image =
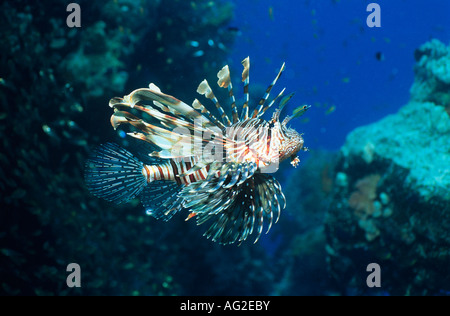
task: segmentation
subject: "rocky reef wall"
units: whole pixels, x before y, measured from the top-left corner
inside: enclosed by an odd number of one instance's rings
[[[327,259],[336,288],[342,293],[348,293],[349,289],[360,294],[395,294],[436,295],[448,293],[450,281],[448,270],[450,263],[450,122],[449,102],[450,47],[433,39],[416,50],[415,81],[411,89],[411,101],[396,113],[370,125],[359,127],[349,134],[339,154],[335,169],[332,198],[325,222]],[[366,284],[366,266],[372,262],[380,264],[382,274],[382,287],[378,289],[369,289]]]
[[[108,100],[115,96],[122,96],[132,90],[154,82],[187,101],[193,100],[196,87],[208,72],[212,77],[226,60],[228,49],[233,42],[234,33],[226,30],[235,9],[226,1],[119,0],[77,1],[81,8],[81,28],[69,28],[66,24],[68,2],[61,0],[35,1],[1,1],[0,8],[0,42],[2,49],[0,56],[0,266],[0,295],[142,295],[203,294],[209,291],[209,281],[219,277],[221,265],[216,264],[213,257],[202,256],[211,242],[203,239],[197,227],[184,224],[183,219],[170,225],[151,220],[137,203],[118,206],[106,203],[89,195],[83,181],[84,161],[91,147],[106,141],[123,141],[110,126]],[[73,262],[81,266],[82,288],[72,288],[66,286],[67,265]],[[198,269],[205,275],[205,279],[186,276],[180,265],[190,261],[191,254],[198,259],[191,271]],[[245,262],[255,248],[241,249],[233,258]],[[226,283],[219,291],[228,291],[234,283]]]

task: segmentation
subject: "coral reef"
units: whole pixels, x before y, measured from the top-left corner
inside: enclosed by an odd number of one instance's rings
[[[349,206],[354,209],[356,214],[360,217],[365,219],[366,217],[371,215],[374,213],[375,207],[373,203],[376,196],[376,189],[378,182],[380,179],[380,175],[376,174],[372,175],[369,175],[357,181],[355,185],[356,190],[350,195],[348,202]]]
[[[411,101],[427,102],[425,101],[432,102],[438,105],[444,106],[449,114],[450,116],[450,46],[446,46],[436,38],[422,45],[414,54],[416,60],[416,64],[414,68],[415,72],[415,80],[411,88]]]
[[[441,101],[443,93],[448,93],[446,74],[441,71],[448,66],[449,49],[434,40],[420,47],[416,55],[418,61],[415,67],[416,79],[412,89],[412,101],[396,113],[370,125],[357,128],[349,134],[340,154],[335,170],[335,179],[331,205],[326,215],[327,251],[330,271],[340,292],[364,294],[378,294],[382,291],[391,294],[439,294],[449,290],[450,278],[445,272],[450,264],[450,235],[449,231],[450,221],[450,118],[442,103],[431,103]],[[366,276],[365,267],[372,262],[378,263],[382,270],[382,289],[369,289],[365,284]]]
[[[376,196],[376,191],[377,185],[380,179],[380,174],[371,174],[357,181],[355,185],[356,190],[351,194],[348,200],[349,207],[353,209],[356,216],[358,219],[358,224],[366,233],[366,240],[371,241],[379,235],[379,229],[375,226],[371,217],[380,217],[380,208],[381,204],[375,200]]]
[[[450,163],[448,152],[450,137],[450,118],[443,107],[429,102],[410,102],[395,115],[391,115],[376,123],[365,127],[358,128],[347,136],[347,140],[342,150],[343,155],[349,157],[357,156],[369,165],[375,163],[379,156],[387,158],[396,164],[409,170],[406,182],[415,191],[419,192],[424,199],[428,199],[433,193],[445,199],[450,199],[447,193],[450,180],[450,172],[447,167]]]
[[[228,249],[210,249],[210,241],[204,241],[196,227],[186,226],[183,215],[169,225],[150,219],[136,202],[120,206],[111,205],[89,195],[84,186],[83,168],[90,146],[115,139],[123,144],[124,140],[113,131],[109,123],[108,100],[113,96],[122,95],[124,90],[153,82],[181,90],[188,100],[194,98],[196,86],[210,70],[209,65],[226,63],[227,46],[233,42],[233,34],[225,31],[234,9],[226,1],[133,1],[121,0],[77,1],[82,9],[82,28],[72,30],[65,25],[67,2],[62,0],[34,1],[5,1],[0,4],[2,53],[0,57],[1,76],[0,81],[0,182],[1,194],[0,221],[0,295],[159,295],[235,293],[236,279],[211,287],[211,282],[223,282],[222,272],[234,265],[240,276],[246,274],[247,282],[240,285],[239,293],[269,294],[261,284],[269,280],[269,265],[251,261],[254,256],[267,261],[261,245]],[[66,287],[67,265],[74,262],[81,266],[81,288]],[[224,252],[236,261],[217,260]],[[206,53],[197,57],[192,55],[201,48]],[[195,40],[200,43],[196,49],[190,43]],[[254,271],[250,276],[247,269]]]

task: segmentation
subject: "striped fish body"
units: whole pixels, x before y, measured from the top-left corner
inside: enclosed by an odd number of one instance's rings
[[[194,172],[188,175],[183,175],[187,172],[195,165],[198,160],[192,157],[187,160],[179,160],[169,159],[165,162],[160,164],[150,165],[143,164],[142,173],[148,184],[154,181],[161,181],[159,180],[176,182],[179,185],[188,185],[195,182],[205,180],[208,173],[209,168],[205,167],[201,168]]]
[[[109,105],[115,110],[110,120],[113,128],[127,128],[129,136],[151,144],[155,150],[148,152],[144,163],[129,151],[113,143],[104,144],[95,149],[86,163],[85,179],[88,189],[95,195],[115,203],[124,203],[138,196],[149,215],[167,220],[184,208],[189,211],[188,219],[195,217],[198,224],[211,223],[205,233],[206,237],[223,244],[241,242],[254,232],[258,241],[266,222],[268,233],[275,217],[276,223],[285,204],[285,199],[279,184],[271,174],[278,169],[278,164],[289,157],[294,167],[299,163],[297,152],[304,149],[302,135],[286,126],[291,119],[304,113],[310,107],[304,106],[296,109],[293,116],[287,116],[281,123],[279,119],[281,111],[292,95],[284,97],[268,122],[261,117],[283,95],[284,89],[266,106],[271,90],[284,70],[284,64],[254,110],[249,109],[249,57],[242,62],[244,69],[242,74],[245,101],[239,114],[227,65],[218,74],[218,86],[228,89],[231,103],[231,115],[225,112],[205,79],[196,91],[212,101],[220,118],[216,118],[197,98],[191,106],[165,93],[152,83],[148,89],[138,89],[123,98],[113,98]]]

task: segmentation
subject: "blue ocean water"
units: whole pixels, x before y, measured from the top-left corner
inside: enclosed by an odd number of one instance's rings
[[[414,50],[433,37],[447,44],[450,39],[450,1],[426,0],[406,1],[402,0],[376,1],[347,0],[335,1],[292,0],[288,1],[250,0],[246,1],[235,1],[235,17],[232,24],[241,30],[235,42],[232,60],[238,61],[250,54],[252,62],[251,80],[270,84],[282,62],[286,62],[286,71],[280,85],[287,87],[287,92],[297,92],[288,111],[301,104],[312,104],[312,108],[306,115],[309,119],[308,123],[292,122],[293,126],[305,133],[306,144],[312,148],[338,149],[343,145],[346,135],[356,127],[374,122],[389,114],[394,113],[409,101],[409,90],[413,81]],[[367,5],[373,2],[379,4],[381,11],[381,27],[367,27],[366,20],[368,16]]]
[[[240,30],[230,60],[238,61],[249,55],[252,61],[251,82],[269,84],[276,74],[282,62],[286,62],[286,70],[278,84],[278,89],[286,87],[287,93],[296,92],[285,114],[302,104],[309,104],[313,107],[300,119],[292,121],[292,126],[304,134],[305,145],[314,150],[322,149],[336,151],[344,144],[347,135],[357,127],[373,123],[397,111],[409,101],[410,89],[414,79],[414,51],[424,43],[435,37],[447,45],[450,41],[450,2],[437,0],[427,1],[422,0],[412,1],[395,0],[367,1],[356,0],[328,1],[286,1],[250,0],[246,1],[235,1],[235,17],[231,24]],[[376,2],[381,8],[381,27],[369,27],[366,22],[368,16],[367,5]],[[270,253],[274,253],[285,240],[265,238],[261,241]],[[282,171],[286,179],[281,183],[286,187],[292,174],[291,167]],[[284,216],[291,216],[288,211]]]

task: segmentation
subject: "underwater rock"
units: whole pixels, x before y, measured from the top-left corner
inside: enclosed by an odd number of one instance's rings
[[[100,97],[111,90],[116,91],[123,91],[125,83],[128,79],[128,73],[124,71],[124,65],[120,58],[120,51],[121,36],[118,32],[113,36],[109,36],[105,22],[99,21],[93,25],[85,28],[82,36],[82,40],[77,50],[66,57],[61,66],[65,78],[74,85],[78,85],[83,84],[82,88],[86,97]]]
[[[442,47],[435,40],[420,47],[422,53],[416,66],[416,80],[412,89],[412,101],[396,113],[370,125],[359,127],[349,134],[343,147],[335,169],[335,184],[331,204],[326,217],[327,248],[329,267],[337,286],[343,294],[348,293],[349,289],[356,290],[358,294],[412,294],[421,295],[442,293],[449,290],[450,278],[447,272],[450,262],[450,118],[444,106],[423,100],[417,101],[421,92],[424,99],[433,101],[433,95],[443,92],[439,89],[447,79],[434,65],[450,64],[449,48]],[[366,284],[366,266],[373,262],[381,266],[381,289],[371,289]],[[428,89],[418,92],[419,83]]]
[[[71,48],[71,52],[64,58],[59,68],[65,79],[82,92],[84,98],[91,98],[100,97],[115,92],[122,92],[129,78],[128,67],[127,63],[132,55],[136,53],[136,47],[142,47],[141,43],[147,33],[157,29],[155,18],[161,1],[142,0],[138,2],[127,0],[114,1],[104,0],[90,5],[82,5],[83,9],[90,9],[96,20],[84,16],[82,28],[70,30],[65,36],[78,45]],[[51,41],[53,46],[61,44],[59,39]],[[65,29],[62,25],[59,29]]]
[[[409,186],[411,190],[420,194],[421,198],[427,200],[434,196],[440,197],[444,200],[450,200],[448,193],[450,188],[450,157],[449,153],[450,143],[450,118],[443,107],[437,106],[429,102],[422,103],[412,102],[400,109],[397,114],[388,116],[382,120],[374,124],[358,128],[348,135],[345,145],[341,149],[342,154],[349,160],[357,157],[369,166],[384,158],[397,165],[408,170],[405,185]]]
[[[193,83],[204,77],[190,70],[199,64],[185,62],[184,57],[193,52],[186,48],[188,40],[214,37],[215,45],[208,45],[208,53],[198,59],[205,68],[213,62],[224,63],[226,52],[217,43],[232,43],[232,38],[218,30],[232,17],[232,7],[223,1],[195,1],[120,0],[78,1],[82,9],[82,28],[72,29],[65,25],[67,2],[62,0],[35,1],[19,0],[0,2],[0,43],[2,47],[0,89],[0,192],[0,295],[163,295],[188,294],[191,287],[204,289],[200,294],[213,294],[210,277],[200,280],[186,277],[185,269],[180,268],[180,262],[195,262],[189,274],[196,268],[206,276],[219,274],[222,266],[204,257],[209,245],[195,229],[179,229],[185,222],[181,217],[178,225],[155,225],[138,205],[112,206],[91,196],[84,187],[83,166],[90,144],[113,138],[115,134],[100,132],[111,128],[98,128],[102,121],[109,125],[105,117],[109,98],[122,90],[125,85],[137,86],[137,82],[164,82],[176,86],[181,79],[164,68],[168,65],[155,59],[159,48],[181,53],[172,57],[178,73],[183,73],[183,82]],[[66,266],[73,261],[81,266],[82,288],[66,288]],[[247,286],[240,286],[241,293],[250,293],[256,277],[262,285],[267,279],[256,271]],[[236,256],[248,261],[255,256],[256,247],[244,251],[242,247],[236,250]],[[223,286],[223,293],[230,293],[236,286],[236,281]],[[248,269],[242,269],[236,280],[248,277]],[[147,38],[160,33],[158,45]],[[169,25],[160,23],[177,16]],[[164,36],[169,32],[179,37]]]
[[[416,60],[416,64],[414,68],[415,74],[415,80],[411,88],[411,100],[424,102],[425,101],[433,102],[446,108],[448,113],[450,113],[450,46],[446,46],[436,38],[422,45],[422,46],[414,52],[414,56]]]

